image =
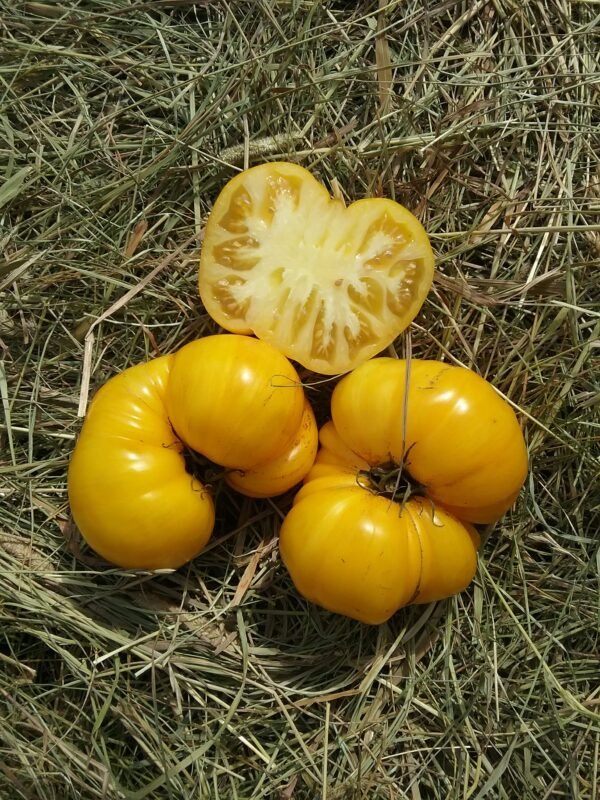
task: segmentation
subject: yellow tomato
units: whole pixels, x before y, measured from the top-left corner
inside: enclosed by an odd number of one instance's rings
[[[402,607],[410,603],[431,602],[461,591],[470,583],[475,572],[477,540],[460,522],[440,509],[435,509],[423,498],[409,500],[403,507],[356,485],[349,485],[342,480],[340,485],[330,484],[300,498],[285,519],[281,529],[280,548],[281,556],[299,592],[309,600],[331,611],[371,624],[381,623]]]
[[[175,568],[199,554],[210,537],[214,522],[214,504],[206,488],[186,471],[184,444],[224,467],[234,468],[227,481],[245,495],[265,497],[283,493],[302,480],[312,465],[317,447],[317,428],[295,370],[284,357],[267,344],[241,335],[211,336],[185,346],[175,354],[131,368],[106,383],[93,400],[72,457],[68,477],[68,492],[74,519],[86,541],[107,560],[127,568]]]
[[[374,624],[387,620],[399,608],[410,603],[425,603],[451,596],[468,586],[475,572],[479,536],[472,524],[496,521],[514,502],[527,473],[527,451],[515,413],[487,382],[469,370],[433,361],[400,361],[381,357],[365,364],[341,380],[332,395],[332,420],[320,430],[321,449],[281,528],[281,556],[298,590],[307,598],[332,611]],[[399,464],[417,489],[406,501],[395,492],[392,500],[377,493],[376,473],[390,470],[392,485]]]
[[[257,498],[271,497],[282,494],[295,485],[301,482],[313,465],[316,456],[318,444],[318,432],[314,414],[309,404],[306,400],[301,424],[291,444],[277,457],[262,465],[249,470],[233,470],[227,474],[226,481],[233,488],[243,494]]]
[[[331,198],[325,188],[308,171],[293,163],[267,163],[245,171],[231,179],[217,198],[206,227],[199,269],[199,293],[207,311],[222,327],[235,333],[252,333],[311,370],[325,374],[345,373],[388,346],[417,314],[432,284],[434,259],[427,234],[418,220],[405,208],[390,199],[373,198],[360,200],[346,208],[341,200]]]
[[[188,446],[220,465],[237,469],[252,469],[282,455],[292,443],[302,423],[304,408],[304,393],[297,373],[288,360],[268,344],[246,336],[220,335],[207,337],[186,345],[175,354],[166,396],[167,412],[175,431]]]
[[[503,515],[514,502],[527,474],[527,451],[519,424],[514,411],[489,383],[470,370],[435,361],[413,360],[407,372],[407,362],[388,358],[380,358],[371,361],[343,379],[334,390],[331,406],[334,425],[343,443],[372,466],[389,462],[404,463],[411,477],[426,490],[432,500],[457,514],[460,518],[475,523],[491,523]]]
[[[68,474],[68,491],[72,515],[80,531],[90,546],[110,562],[126,568],[176,568],[198,554],[210,538],[214,523],[213,501],[203,486],[186,471],[182,443],[174,433],[165,411],[165,394],[174,356],[166,356],[127,370],[107,382],[94,397],[70,462]]]

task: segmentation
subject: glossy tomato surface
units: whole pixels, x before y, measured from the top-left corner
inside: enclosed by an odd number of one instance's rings
[[[313,411],[309,403],[305,400],[304,413],[299,427],[294,438],[287,448],[278,456],[252,469],[244,470],[234,469],[227,474],[226,481],[234,489],[247,496],[258,498],[272,497],[282,494],[301,482],[314,464],[318,446],[318,431]]]
[[[403,461],[412,478],[422,486],[430,498],[465,520],[476,523],[490,523],[502,516],[513,504],[525,479],[528,466],[526,446],[516,415],[510,406],[488,382],[470,370],[436,361],[413,360],[408,369],[406,361],[379,357],[369,362],[340,381],[333,394],[331,406],[333,423],[342,442],[372,466],[392,461],[398,464]]]
[[[225,478],[234,489],[253,497],[271,497],[285,492],[302,480],[314,462],[318,439],[315,419],[291,362],[267,344],[245,336],[227,335],[209,337],[186,345],[175,354],[131,368],[109,381],[94,397],[69,466],[68,489],[73,517],[86,541],[106,559],[121,566],[154,569],[180,566],[200,552],[210,537],[215,520],[211,495],[187,470],[183,451],[188,448],[231,470]]]
[[[279,457],[291,446],[302,423],[305,403],[304,392],[297,374],[290,362],[271,346],[251,337],[231,335],[220,335],[202,338],[182,347],[174,356],[166,397],[167,413],[176,432],[188,446],[220,465],[237,469],[251,469]]]
[[[403,506],[355,485],[345,485],[343,478],[316,489],[309,483],[301,490],[294,506],[283,522],[280,537],[281,556],[299,592],[307,599],[331,611],[371,624],[382,623],[400,608],[410,603],[432,602],[463,590],[471,581],[476,570],[477,535],[441,509],[435,509],[425,498],[411,499]]]
[[[217,198],[207,224],[199,267],[199,293],[208,312],[222,327],[235,333],[252,333],[311,370],[329,375],[347,372],[389,345],[417,314],[432,284],[434,259],[428,237],[420,222],[404,207],[386,198],[361,199],[346,208],[341,200],[332,198],[311,173],[296,164],[277,162],[254,167],[239,174],[228,183]]]
[[[182,444],[170,425],[165,409],[165,397],[173,356],[164,356],[148,363],[132,367],[107,382],[96,394],[91,404],[69,465],[68,478],[68,495],[74,520],[89,545],[110,562],[126,568],[176,568],[198,554],[210,539],[214,522],[213,500],[203,486],[186,472]]]
[[[281,556],[298,590],[307,598],[329,610],[372,624],[384,621],[405,604],[431,602],[458,593],[470,583],[476,570],[479,535],[471,523],[489,523],[499,518],[513,504],[527,473],[527,449],[513,409],[487,382],[469,370],[433,361],[402,361],[380,357],[365,364],[341,380],[332,395],[332,420],[321,429],[318,457],[281,528]],[[406,500],[401,491],[385,497],[375,479],[383,471],[396,476],[400,464],[413,487]]]

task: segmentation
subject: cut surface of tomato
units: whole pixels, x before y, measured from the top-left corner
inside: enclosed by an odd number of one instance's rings
[[[207,311],[223,328],[236,333],[252,333],[309,369],[327,375],[346,373],[388,346],[414,319],[425,299],[433,280],[434,258],[426,231],[409,210],[389,199],[374,198],[358,200],[346,208],[342,201],[330,197],[326,189],[304,167],[284,162],[256,166],[237,175],[224,188],[217,199],[207,224],[199,268],[199,293]]]

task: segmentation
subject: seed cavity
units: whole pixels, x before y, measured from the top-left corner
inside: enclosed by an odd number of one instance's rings
[[[230,201],[229,207],[226,213],[219,221],[219,225],[225,230],[234,234],[242,234],[247,232],[248,228],[247,223],[247,218],[252,214],[252,200],[248,191],[243,187],[239,187],[234,193]]]

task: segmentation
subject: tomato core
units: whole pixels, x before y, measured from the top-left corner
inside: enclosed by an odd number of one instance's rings
[[[206,489],[214,488],[217,483],[231,470],[223,468],[189,447],[184,445],[183,454],[184,464],[186,472],[193,478],[201,482]]]
[[[387,498],[402,505],[415,496],[427,496],[427,488],[412,477],[407,466],[407,459],[409,454],[408,451],[401,465],[393,460],[373,467],[367,470],[359,470],[357,477],[357,482],[361,487],[366,488],[376,494]]]

